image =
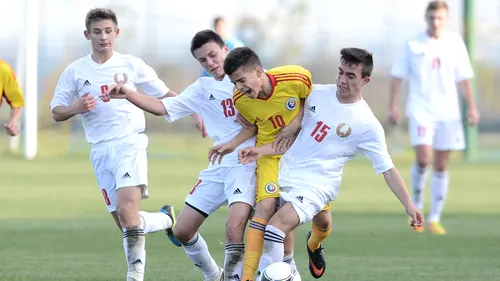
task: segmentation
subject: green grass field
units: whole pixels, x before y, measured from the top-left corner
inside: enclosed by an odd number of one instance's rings
[[[410,281],[414,280],[451,281],[485,281],[500,280],[500,179],[498,175],[500,164],[469,165],[454,163],[451,168],[451,187],[443,220],[449,234],[445,236],[411,233],[403,209],[384,183],[382,176],[375,175],[370,163],[364,160],[357,160],[348,164],[339,197],[332,205],[334,230],[324,245],[328,263],[327,272],[321,280],[364,281]],[[1,184],[0,209],[0,253],[3,258],[0,264],[0,281],[44,281],[69,280],[116,281],[125,279],[126,266],[121,235],[108,214],[95,181],[90,163],[86,154],[53,157],[49,152],[30,163],[4,153],[0,157]],[[210,143],[206,140],[192,140],[187,144],[177,137],[165,137],[160,141],[150,140],[150,199],[143,202],[143,210],[155,211],[165,203],[172,203],[180,210],[185,196],[195,182],[199,171],[207,166],[205,156]],[[147,261],[146,280],[203,280],[202,276],[180,248],[173,247],[163,233],[154,233],[147,237]],[[226,208],[211,216],[201,230],[215,259],[222,265],[224,253],[224,227]],[[303,280],[314,280],[308,273],[304,238],[311,225],[304,225],[298,230],[295,255]],[[394,159],[408,184],[409,178],[410,158],[403,157]]]

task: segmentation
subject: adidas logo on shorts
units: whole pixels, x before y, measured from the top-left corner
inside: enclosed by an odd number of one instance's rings
[[[303,203],[303,196],[296,196],[296,198],[299,202],[300,200],[300,203]]]
[[[209,100],[215,100],[215,98],[212,93],[209,98]]]
[[[131,178],[131,177],[127,171],[122,177],[123,179],[127,178]]]
[[[238,188],[233,192],[233,195],[240,194],[242,194],[241,190]]]
[[[83,85],[84,86],[88,86],[92,84],[87,80],[86,79]]]

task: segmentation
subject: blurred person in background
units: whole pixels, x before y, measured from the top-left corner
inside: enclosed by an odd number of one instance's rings
[[[229,51],[233,50],[235,48],[244,46],[243,42],[242,42],[238,39],[234,37],[229,36],[229,34],[227,24],[225,18],[221,16],[217,16],[213,21],[213,29],[224,41],[226,45],[229,49]],[[202,77],[211,77],[211,75],[204,69],[202,69],[201,76]]]
[[[432,163],[434,168],[430,186],[431,206],[428,222],[429,231],[441,235],[446,233],[445,229],[441,223],[441,217],[449,187],[448,167],[450,151],[465,149],[465,142],[459,102],[458,91],[462,93],[468,106],[467,118],[469,126],[476,126],[479,121],[479,114],[474,99],[471,81],[474,75],[465,44],[459,34],[444,30],[449,14],[449,7],[445,1],[433,1],[428,4],[425,14],[427,29],[421,32],[406,42],[395,60],[391,72],[392,79],[390,87],[389,122],[394,125],[398,123],[400,118],[400,112],[397,105],[399,88],[403,79],[409,80],[409,93],[407,102],[406,113],[409,124],[409,132],[411,143],[415,151],[416,159],[411,172],[411,179],[414,201],[418,209],[422,210],[424,192],[428,176],[428,166]],[[415,228],[415,232],[423,232],[424,226]]]
[[[9,64],[4,61],[0,60],[0,90],[1,94],[0,99],[0,106],[2,105],[4,98],[11,108],[11,112],[9,122],[6,124],[4,124],[4,128],[7,134],[11,136],[17,136],[19,133],[19,125],[21,118],[22,112],[22,108],[24,105],[24,100],[23,95],[13,70]]]

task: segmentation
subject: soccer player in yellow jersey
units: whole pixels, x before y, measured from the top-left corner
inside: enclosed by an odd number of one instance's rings
[[[9,122],[10,123],[4,124],[4,128],[7,134],[11,136],[17,136],[19,133],[19,123],[21,119],[22,112],[22,108],[24,105],[24,99],[20,88],[15,75],[10,65],[0,59],[0,107],[4,98],[11,108],[11,114]]]
[[[243,129],[238,136],[226,144],[213,147],[209,153],[209,158],[214,162],[233,150],[244,141],[257,133],[256,146],[260,146],[271,143],[276,143],[276,149],[288,147],[299,129],[303,114],[303,102],[312,90],[312,82],[311,73],[302,67],[293,65],[283,66],[264,71],[259,58],[254,51],[246,47],[240,47],[230,52],[224,63],[224,70],[236,87],[233,98],[236,109],[252,126]],[[273,155],[260,158],[257,162],[257,180],[255,213],[251,220],[247,234],[243,276],[242,280],[253,280],[262,254],[264,241],[264,232],[268,221],[276,211],[279,195],[278,177],[279,163],[281,155]],[[328,205],[324,212],[320,212],[313,222],[312,232],[308,236],[308,251],[310,259],[310,271],[314,277],[319,278],[324,273],[325,263],[321,242],[329,235],[331,227],[331,216]],[[293,235],[288,235],[285,244],[285,262],[288,255],[291,260],[293,252]]]

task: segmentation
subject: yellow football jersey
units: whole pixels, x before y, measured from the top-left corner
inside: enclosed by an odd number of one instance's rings
[[[235,106],[241,115],[246,118],[249,122],[258,126],[258,133],[256,139],[257,147],[274,141],[281,128],[285,127],[295,118],[299,111],[301,100],[306,98],[310,93],[312,89],[312,77],[310,71],[300,66],[290,65],[269,69],[266,73],[271,80],[273,88],[271,95],[266,99],[257,98],[251,99],[243,93],[238,90],[234,91],[233,98]]]

